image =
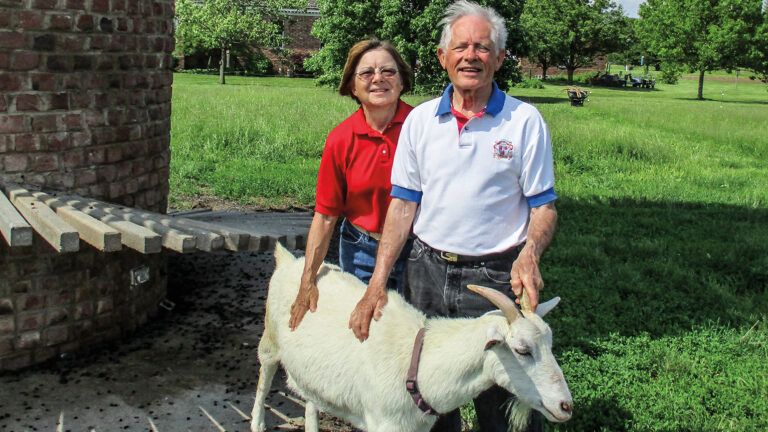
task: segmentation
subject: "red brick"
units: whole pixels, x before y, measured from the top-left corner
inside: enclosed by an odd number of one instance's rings
[[[11,28],[11,24],[13,15],[13,12],[9,10],[5,9],[0,9],[0,28]]]
[[[58,156],[54,154],[44,154],[40,155],[34,155],[33,158],[32,169],[38,172],[53,171],[58,169],[59,163]]]
[[[57,2],[57,0],[33,0],[33,8],[36,9],[52,9],[56,8]]]
[[[12,149],[10,141],[10,136],[6,135],[0,135],[0,154],[5,153]],[[0,294],[2,294],[1,290]],[[1,285],[0,288],[2,287]]]
[[[89,133],[85,132],[77,132],[70,135],[71,139],[71,143],[73,147],[85,147],[91,145],[91,137]]]
[[[113,0],[112,5],[112,11],[125,11],[126,7],[125,4],[125,0]]]
[[[4,317],[0,317],[0,335],[5,335],[12,334],[15,330],[15,322],[13,316],[8,316]]]
[[[45,312],[41,310],[29,313],[21,313],[18,315],[19,331],[27,331],[41,329],[44,325],[44,314]]]
[[[116,162],[121,160],[123,155],[122,152],[122,148],[119,146],[113,146],[107,149],[107,162],[111,163]]]
[[[18,71],[25,71],[35,69],[39,66],[40,61],[40,57],[38,53],[29,51],[19,51],[21,52],[16,52],[12,55],[10,69]]]
[[[51,346],[60,344],[66,342],[69,338],[69,327],[66,325],[59,325],[52,327],[48,328],[43,331],[43,340],[46,346]]]
[[[5,48],[16,49],[23,48],[25,44],[25,34],[21,33],[9,31],[0,32],[0,48]]]
[[[23,333],[17,338],[15,346],[21,350],[26,350],[34,348],[38,346],[40,342],[41,338],[40,332],[36,331],[29,332]]]
[[[36,135],[28,134],[24,134],[20,135],[16,135],[14,139],[14,151],[23,153],[26,152],[31,152],[39,150]]]
[[[53,14],[48,16],[48,28],[52,30],[60,30],[67,31],[72,29],[73,19],[71,15],[67,14]]]
[[[0,52],[0,69],[8,69],[10,66],[10,53],[6,52]]]
[[[82,116],[79,114],[69,114],[64,117],[64,123],[67,130],[70,131],[82,130]]]
[[[12,353],[14,350],[13,340],[12,337],[0,337],[0,358],[3,358]],[[4,365],[3,365],[3,368],[11,369]],[[5,361],[1,362],[5,364]]]
[[[40,11],[34,11],[26,10],[20,12],[19,17],[19,26],[24,30],[39,30],[43,28],[43,24],[44,16]]]
[[[0,91],[16,91],[20,90],[21,86],[21,80],[18,74],[4,74],[0,73]]]
[[[85,9],[85,0],[67,0],[66,5],[67,9],[74,9],[81,10]]]
[[[82,15],[77,18],[76,25],[77,29],[85,32],[89,32],[93,31],[95,27],[95,23],[93,15]]]
[[[18,133],[27,132],[28,128],[25,123],[25,116],[21,115],[0,115],[0,133]]]
[[[31,76],[32,85],[32,89],[36,91],[52,91],[56,90],[56,75],[48,73],[43,74],[35,74]]]
[[[57,115],[39,115],[32,118],[32,127],[33,131],[42,132],[49,132],[57,130]]]
[[[75,306],[74,319],[78,320],[90,318],[94,316],[93,309],[93,304],[89,301],[85,302],[79,303]]]
[[[65,308],[60,307],[58,308],[52,308],[47,310],[46,318],[45,321],[47,326],[51,326],[57,324],[67,321],[69,318],[69,311]]]
[[[50,95],[48,99],[49,101],[48,110],[70,110],[69,99],[69,93],[56,93]]]
[[[59,39],[63,50],[67,52],[81,52],[85,50],[87,39],[82,37],[78,35],[74,35],[70,36],[65,36]]]
[[[96,174],[94,170],[87,168],[89,169],[79,170],[75,173],[75,187],[81,187],[86,186],[94,184],[97,180]]]
[[[76,168],[84,165],[85,159],[84,154],[82,150],[77,150],[75,151],[69,151],[63,154],[62,159],[62,166],[66,168]]]
[[[41,108],[41,101],[39,96],[35,94],[21,94],[16,97],[16,111],[20,112],[33,111],[39,111]]]
[[[109,11],[109,0],[93,0],[92,6],[91,9],[93,12],[97,12],[104,13]]]
[[[0,112],[6,112],[8,108],[8,105],[6,101],[6,96],[4,95],[0,95]]]
[[[25,294],[17,297],[17,304],[20,311],[35,310],[43,309],[45,306],[45,297],[35,294]]]
[[[28,159],[27,155],[21,154],[12,154],[4,157],[4,171],[9,173],[18,172],[23,172],[27,170],[29,164],[28,163],[29,159]],[[2,305],[0,303],[0,310]]]
[[[53,152],[57,152],[69,149],[71,148],[71,142],[70,135],[66,132],[58,132],[58,133],[39,135],[41,149]]]
[[[3,298],[1,299],[0,300],[0,316],[5,315],[13,314],[14,312],[14,308],[12,300],[9,298]]]

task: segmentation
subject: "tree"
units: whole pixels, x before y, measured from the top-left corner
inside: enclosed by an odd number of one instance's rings
[[[683,64],[691,70],[699,72],[699,77],[697,98],[703,100],[704,72],[720,69],[730,70],[735,68],[749,50],[749,46],[760,23],[762,0],[649,0],[640,6],[639,14],[641,18],[638,23],[641,36],[650,49],[664,62]]]
[[[358,41],[370,37],[375,37],[391,41],[415,71],[415,84],[419,89],[433,91],[447,84],[447,75],[439,65],[436,53],[442,29],[438,26],[445,9],[452,1],[447,0],[364,0],[351,2],[338,0],[317,0],[321,16],[315,23],[312,34],[322,41],[322,49],[305,62],[305,67],[319,75],[318,83],[325,85],[338,85],[348,50]],[[505,17],[509,35],[507,46],[508,59],[495,76],[500,86],[505,86],[507,80],[516,75],[516,62],[511,58],[521,52],[522,42],[519,21],[523,0],[491,0],[479,2],[492,7]]]
[[[529,55],[544,68],[555,64],[564,65],[567,71],[569,84],[573,81],[573,74],[576,69],[590,65],[597,55],[606,54],[623,48],[627,39],[627,21],[620,6],[609,0],[527,0],[521,18],[522,26],[525,32]]]
[[[291,0],[178,0],[176,4],[176,17],[177,21],[176,34],[177,44],[183,52],[194,52],[201,49],[218,49],[221,53],[219,70],[220,84],[225,84],[225,71],[227,54],[234,45],[253,46],[278,46],[281,41],[281,23],[283,18],[280,13],[281,8],[298,8],[302,1]]]
[[[768,85],[768,53],[768,25],[768,0],[766,0],[763,6],[762,22],[756,31],[746,58],[744,64],[756,74],[756,78]]]

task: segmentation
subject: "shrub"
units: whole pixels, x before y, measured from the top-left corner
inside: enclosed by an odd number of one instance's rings
[[[508,82],[508,86],[511,87],[524,88],[543,89],[544,86],[541,80],[536,78],[530,78],[519,82],[511,82],[513,81]]]
[[[682,75],[682,69],[678,64],[664,62],[661,66],[660,79],[663,83],[668,84],[677,84],[679,80]]]

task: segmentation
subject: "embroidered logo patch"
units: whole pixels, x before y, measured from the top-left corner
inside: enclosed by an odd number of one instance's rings
[[[499,140],[494,144],[493,149],[493,155],[494,159],[500,159],[509,160],[513,158],[514,147],[513,143],[507,140]]]

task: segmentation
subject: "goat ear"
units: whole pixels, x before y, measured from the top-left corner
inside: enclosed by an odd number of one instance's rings
[[[541,317],[543,317],[553,309],[560,301],[560,297],[554,297],[554,298],[546,302],[539,304],[536,309],[536,314]]]
[[[504,341],[504,337],[503,335],[496,326],[491,326],[487,328],[486,336],[485,351],[500,343]]]

